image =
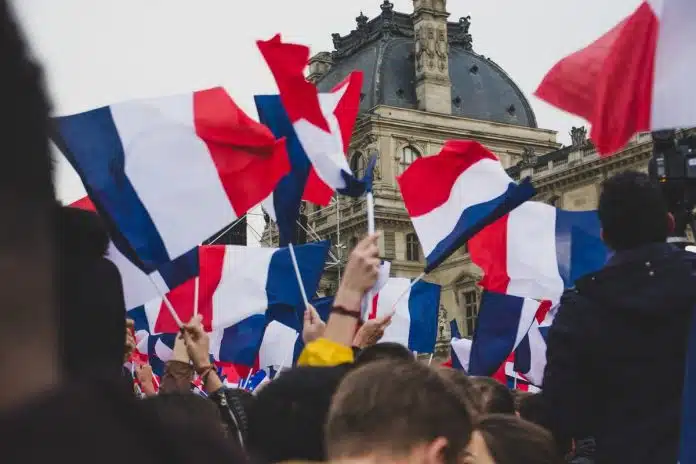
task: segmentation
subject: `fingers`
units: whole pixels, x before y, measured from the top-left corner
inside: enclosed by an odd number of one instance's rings
[[[310,304],[308,305],[308,309],[310,312],[310,316],[312,321],[315,322],[319,319],[320,319],[320,317],[316,309]]]
[[[128,330],[134,329],[134,321],[131,319],[126,319],[125,323]]]

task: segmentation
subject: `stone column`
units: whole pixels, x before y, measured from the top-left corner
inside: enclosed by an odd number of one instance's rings
[[[447,114],[451,114],[451,83],[449,73],[449,49],[447,31],[447,19],[449,14],[446,10],[446,0],[413,0],[414,6],[413,18],[415,38],[416,84],[416,94],[418,102],[418,109],[425,111]]]

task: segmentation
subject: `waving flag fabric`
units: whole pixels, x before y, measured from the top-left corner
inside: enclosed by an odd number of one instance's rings
[[[450,335],[452,339],[460,339],[462,338],[459,330],[458,324],[456,319],[452,319],[450,322]]]
[[[542,304],[539,309],[531,326],[526,336],[524,337],[515,351],[515,360],[514,365],[515,371],[523,375],[528,382],[534,385],[541,386],[543,382],[544,371],[546,366],[546,342],[549,330],[555,318],[558,307],[556,306],[552,308],[550,304]]]
[[[696,21],[696,4],[690,0],[649,0],[642,2],[635,12],[589,46],[563,59],[550,70],[535,93],[538,97],[559,108],[582,117],[592,124],[591,138],[601,154],[611,154],[622,148],[636,132],[696,126],[696,107],[691,103],[695,95],[691,77],[696,69],[692,58],[696,55],[696,31],[693,26]]]
[[[550,302],[541,303],[535,300],[508,295],[484,292],[482,296],[478,317],[471,350],[469,369],[470,375],[490,376],[502,365],[510,354],[514,352],[529,332],[540,308],[550,307]]]
[[[505,172],[497,157],[478,142],[468,141],[448,141],[438,155],[417,159],[398,179],[403,199],[426,257],[426,272],[430,272],[479,231],[532,197],[536,192],[527,178],[518,186]]]
[[[538,202],[527,202],[483,230],[468,242],[471,260],[483,270],[484,276],[480,284],[487,291],[543,300],[558,301],[565,288],[571,288],[577,279],[604,266],[609,256],[609,251],[601,240],[599,219],[595,211],[573,212],[563,210]]]
[[[405,278],[390,278],[377,294],[375,298],[376,311],[371,314],[369,318],[382,318],[394,312],[391,324],[386,328],[381,341],[398,343],[418,353],[433,353],[437,334],[437,327],[441,287],[435,284],[419,281],[409,288],[412,280]],[[399,301],[400,295],[405,294]]]
[[[280,304],[292,308],[303,305],[302,299],[289,252],[287,248],[261,248],[238,246],[200,246],[199,251],[200,270],[198,311],[207,330],[215,332],[235,325],[255,315],[264,316],[268,309]],[[314,294],[322,274],[328,251],[328,241],[294,247],[306,292],[310,295]],[[166,308],[162,299],[158,298],[145,305],[145,309],[152,333],[178,332],[178,327]],[[168,298],[182,320],[189,320],[193,314],[194,289],[192,284],[188,283],[170,292]]]
[[[70,116],[56,118],[55,141],[80,176],[90,197],[110,229],[110,235],[127,257],[142,269],[151,272],[187,252],[241,216],[268,196],[278,181],[290,170],[284,141],[277,141],[268,128],[254,121],[242,112],[221,87],[182,95],[121,103]]]
[[[158,292],[147,274],[127,259],[114,243],[110,242],[107,254],[107,258],[113,262],[117,267],[121,276],[126,310],[134,309],[158,297]],[[195,248],[171,262],[166,263],[157,270],[153,272],[151,276],[158,288],[165,293],[183,284],[198,275],[199,271],[198,260],[198,250]],[[72,207],[96,212],[96,208],[87,196],[69,205]]]
[[[470,358],[472,347],[472,340],[459,338],[452,338],[450,346],[451,348],[451,356],[452,368],[462,370],[466,373],[469,373],[470,369]]]
[[[309,58],[309,47],[283,43],[279,34],[268,41],[257,41],[258,46],[276,80],[280,93],[280,98],[293,131],[312,167],[308,176],[303,198],[316,204],[327,205],[334,191],[351,196],[361,196],[365,190],[365,185],[352,175],[346,156],[356,118],[358,114],[362,84],[362,72],[352,72],[346,80],[337,85],[331,93],[319,93],[314,85],[306,80],[304,74]]]
[[[299,337],[301,336],[299,331],[280,322],[276,321],[271,321],[267,326],[259,352],[259,366],[262,368],[272,367],[276,369],[287,368],[292,366],[296,357],[296,345]]]

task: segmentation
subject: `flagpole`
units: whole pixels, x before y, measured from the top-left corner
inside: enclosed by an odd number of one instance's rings
[[[369,237],[375,233],[374,200],[374,196],[371,190],[366,193],[367,213],[367,230]],[[363,312],[362,317],[364,321],[367,317],[367,315],[370,311],[371,304],[373,299],[373,293],[372,289],[367,292],[364,298],[363,306],[362,311]]]
[[[395,314],[396,308],[398,304],[414,285],[420,281],[426,276],[426,272],[422,272],[417,278],[413,280],[410,284],[400,295],[392,306],[391,310],[390,312],[392,316]]]
[[[199,276],[195,276],[194,287],[194,292],[193,313],[194,318],[198,313],[198,309],[199,303],[198,305],[199,295]]]
[[[161,290],[155,281],[151,274],[148,274],[148,278],[155,289],[163,300],[166,307],[179,328],[182,328],[184,324],[182,322],[172,305],[165,293]]]
[[[292,243],[288,243],[288,247],[296,276],[299,287],[304,304],[305,309],[309,307],[309,303],[303,283],[301,274],[299,268],[298,262],[296,257],[294,248]]]
[[[428,364],[428,366],[430,366],[433,360],[434,354],[435,353],[431,353]]]

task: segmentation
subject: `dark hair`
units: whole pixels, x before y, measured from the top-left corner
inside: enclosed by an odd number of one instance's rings
[[[0,268],[13,270],[3,274],[3,283],[0,287],[0,300],[2,304],[6,337],[26,339],[28,332],[39,338],[49,336],[41,330],[52,330],[56,293],[53,283],[56,271],[53,254],[54,245],[55,197],[52,176],[52,162],[48,143],[50,107],[44,88],[41,70],[31,58],[7,1],[0,1],[0,67],[2,74],[0,98],[4,115],[2,129],[2,168],[0,172],[0,209],[3,215],[2,227],[0,227]]]
[[[324,461],[326,458],[323,429],[328,413],[332,396],[349,368],[345,365],[335,367],[299,367],[284,372],[262,389],[258,394],[249,415],[249,430],[247,444],[247,449],[250,455],[256,462],[269,463],[297,460]]]
[[[472,414],[478,414],[478,392],[474,387],[468,375],[460,370],[447,367],[441,367],[436,370],[441,376],[452,383],[460,395],[467,403]]]
[[[518,411],[521,418],[546,429],[550,429],[550,416],[544,396],[540,394],[533,394],[525,392],[518,397]],[[571,450],[572,446],[572,437],[562,437],[556,434],[555,439],[559,454],[565,454]]]
[[[468,406],[452,383],[440,375],[437,371],[419,363],[398,360],[373,362],[354,370],[344,379],[334,397],[326,428],[326,440],[329,459],[358,458],[370,453],[386,453],[409,454],[415,446],[433,441],[440,437],[446,438],[448,445],[444,452],[445,462],[454,463],[465,449],[471,435],[471,417]]]
[[[482,417],[475,426],[475,430],[481,433],[491,456],[496,464],[561,464],[563,461],[556,451],[551,434],[543,428],[512,415],[500,414],[493,414]]]
[[[384,342],[375,344],[364,349],[359,353],[355,362],[355,366],[361,366],[373,362],[381,360],[405,360],[403,361],[415,360],[413,353],[409,349],[402,345],[394,342]]]
[[[602,228],[605,243],[614,250],[620,251],[638,247],[645,244],[665,242],[669,233],[668,208],[663,195],[658,185],[651,180],[647,174],[631,171],[625,171],[611,177],[602,183],[602,190],[599,201],[598,213]]]
[[[470,381],[474,392],[474,405],[482,414],[515,414],[516,410],[514,397],[508,388],[492,378],[486,377],[470,377]]]

